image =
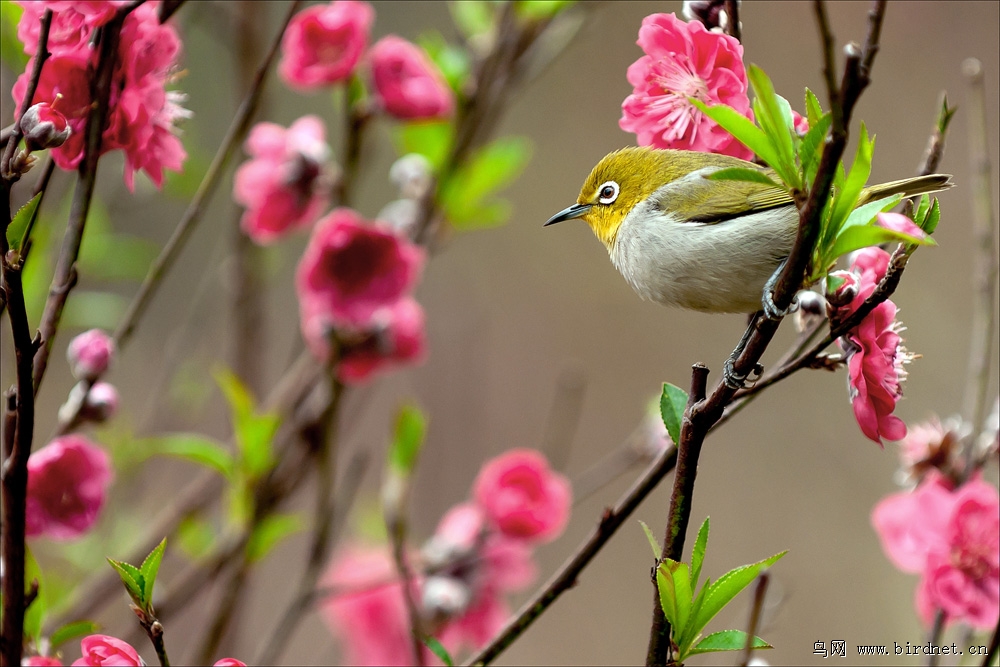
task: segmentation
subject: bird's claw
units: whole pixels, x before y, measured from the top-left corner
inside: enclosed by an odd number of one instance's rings
[[[735,372],[735,358],[730,358],[724,363],[723,374],[723,382],[729,389],[738,390],[752,387],[759,380],[763,373],[763,366],[757,362],[750,374],[739,374]]]
[[[762,298],[762,309],[766,318],[770,320],[778,320],[797,311],[799,308],[798,300],[794,298],[789,306],[784,309],[778,309],[773,300],[773,291],[769,289],[765,289]]]

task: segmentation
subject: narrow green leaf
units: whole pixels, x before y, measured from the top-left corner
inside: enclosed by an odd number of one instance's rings
[[[780,152],[772,143],[767,134],[750,120],[730,107],[723,105],[709,107],[694,97],[688,100],[758,156],[762,160],[777,171],[776,164],[780,163]]]
[[[210,552],[215,542],[215,529],[206,521],[197,517],[187,517],[180,523],[175,531],[173,538],[175,545],[191,559],[200,559]]]
[[[755,94],[754,104],[757,121],[777,150],[778,159],[776,164],[769,164],[782,178],[789,187],[799,187],[798,174],[795,163],[795,154],[793,141],[794,127],[791,121],[790,107],[786,100],[780,99],[775,92],[772,82],[763,70],[752,63],[747,70],[748,78]]]
[[[148,605],[152,603],[154,586],[160,565],[161,564],[166,544],[166,538],[164,538],[150,553],[144,560],[139,569],[143,579],[143,598]]]
[[[937,245],[931,237],[926,237],[922,239],[896,231],[873,225],[855,226],[844,230],[838,237],[831,251],[831,257],[836,258],[862,248],[889,242],[897,242],[915,245]]]
[[[874,145],[874,138],[869,139],[865,125],[862,123],[855,157],[842,188],[836,193],[832,218],[832,223],[839,234],[840,229],[856,206],[863,189],[870,175]]]
[[[825,114],[818,119],[816,123],[811,123],[809,130],[803,138],[799,146],[799,160],[806,185],[812,187],[822,156],[822,152],[831,122],[831,114]]]
[[[761,171],[753,169],[737,167],[731,167],[718,170],[704,177],[710,180],[722,180],[745,181],[766,184],[781,189],[785,187],[777,183]]]
[[[659,561],[662,557],[662,550],[651,530],[646,523],[640,520],[639,522],[649,542],[654,554],[654,557]]]
[[[805,99],[806,117],[809,124],[810,128],[814,127],[824,115],[820,102],[814,93],[809,88],[805,88]]]
[[[675,641],[678,645],[689,643],[693,637],[700,629],[692,628],[690,622],[692,618],[693,594],[690,582],[691,578],[689,566],[685,563],[678,563],[671,561],[667,561],[666,566],[673,579],[673,588],[676,599],[676,616],[672,631]]]
[[[527,164],[531,154],[531,141],[524,137],[502,137],[482,148],[441,187],[440,198],[446,217],[455,228],[465,230],[493,226],[505,220],[509,207],[489,199],[514,180]]]
[[[925,219],[920,226],[928,234],[932,234],[936,229],[939,223],[941,215],[939,200],[937,198],[933,198],[933,202],[929,211]]]
[[[239,378],[229,369],[222,367],[213,368],[213,376],[222,391],[233,417],[233,421],[236,422],[252,414],[255,401],[250,392]]]
[[[107,558],[110,565],[115,569],[119,576],[129,595],[138,607],[145,608],[145,601],[143,596],[144,588],[144,583],[142,575],[138,568],[128,563]]]
[[[135,446],[145,451],[150,455],[161,455],[177,457],[214,470],[228,478],[232,476],[235,465],[233,457],[227,446],[199,434],[176,433],[137,440]]]
[[[678,615],[677,604],[677,597],[675,587],[675,582],[667,566],[668,562],[676,563],[676,561],[666,561],[657,568],[656,578],[661,607],[667,620],[673,627],[677,627],[677,619]]]
[[[266,517],[253,529],[246,548],[249,560],[252,564],[261,561],[276,546],[284,539],[306,527],[302,517],[297,514],[273,514]]]
[[[47,614],[49,601],[51,597],[48,584],[39,564],[33,555],[30,548],[25,547],[24,582],[25,594],[31,590],[33,581],[38,581],[38,594],[32,602],[25,610],[23,621],[23,634],[27,637],[37,641],[41,636],[45,618]]]
[[[704,601],[693,623],[699,628],[704,628],[713,617],[744,589],[752,583],[760,573],[785,555],[788,551],[784,551],[771,557],[755,563],[739,567],[729,571],[713,583],[706,592]]]
[[[878,213],[889,211],[898,204],[901,199],[901,194],[888,197],[870,202],[853,210],[844,222],[840,231],[841,235],[848,228],[861,225],[869,225],[876,217]]]
[[[917,225],[923,227],[923,223],[930,208],[930,196],[927,194],[922,194],[919,199],[914,213],[912,219]]]
[[[953,117],[957,110],[957,107],[949,107],[947,99],[947,96],[942,96],[942,106],[937,119],[937,131],[943,136],[946,132],[949,125]]]
[[[420,47],[427,53],[431,60],[435,63],[451,89],[457,93],[463,90],[471,68],[471,63],[469,54],[466,50],[447,43],[443,36],[437,31],[430,31],[421,35],[417,42]]]
[[[675,445],[680,442],[680,436],[684,414],[688,400],[688,396],[685,391],[676,386],[669,383],[664,383],[660,401],[660,414],[669,435]]]
[[[548,19],[553,17],[568,7],[574,5],[576,0],[519,0],[515,2],[515,12],[521,18],[528,20],[541,20]]]
[[[396,417],[393,439],[389,451],[388,464],[404,476],[411,474],[425,439],[427,424],[426,416],[415,405],[404,405],[399,410]]]
[[[281,421],[279,416],[274,414],[252,416],[244,421],[236,435],[236,439],[241,451],[241,465],[249,477],[253,479],[258,479],[271,470],[276,462],[273,452],[273,440]]]
[[[687,655],[694,655],[711,652],[744,650],[747,642],[747,633],[740,630],[725,630],[710,634],[700,641],[697,646],[690,651]],[[769,649],[774,647],[755,635],[752,646],[755,649]]]
[[[449,9],[456,26],[467,39],[482,34],[491,30],[494,20],[494,11],[492,3],[481,0],[461,0],[448,3]]]
[[[692,551],[691,570],[691,587],[693,591],[697,586],[707,548],[707,543],[709,535],[710,524],[709,517],[706,517],[698,532]]]
[[[454,138],[454,129],[449,121],[416,121],[399,125],[394,132],[394,141],[399,155],[414,153],[420,154],[427,159],[436,174],[440,170],[451,148]]]
[[[423,639],[424,643],[442,662],[447,667],[454,667],[454,660],[445,647],[437,639],[432,636],[425,636]]]
[[[8,244],[11,249],[19,251],[25,239],[25,234],[38,206],[42,193],[38,193],[30,200],[21,207],[14,216],[6,231]]]
[[[98,624],[93,622],[84,620],[65,624],[54,631],[49,638],[51,648],[55,649],[69,641],[77,638],[96,633],[101,628]]]

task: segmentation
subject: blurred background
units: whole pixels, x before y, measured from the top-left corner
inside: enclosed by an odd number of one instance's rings
[[[464,499],[482,462],[512,447],[543,447],[556,423],[569,438],[552,457],[575,479],[627,440],[665,380],[687,388],[692,363],[702,361],[717,373],[743,331],[744,318],[672,310],[640,301],[610,263],[605,250],[583,223],[541,229],[546,218],[573,202],[591,167],[606,153],[636,141],[618,127],[621,102],[631,91],[624,72],[642,53],[634,43],[644,15],[681,10],[681,2],[608,2],[585,7],[586,21],[565,52],[512,99],[497,134],[529,137],[534,153],[523,175],[505,193],[514,211],[504,227],[452,235],[428,264],[417,297],[426,310],[430,355],[423,366],[384,376],[347,398],[342,459],[364,448],[373,452],[348,531],[376,511],[380,464],[395,410],[402,401],[415,401],[431,417],[411,506],[412,534],[418,542],[430,535],[443,512]],[[895,490],[896,448],[880,449],[861,435],[848,404],[845,374],[806,370],[777,385],[710,437],[702,454],[692,516],[694,526],[710,515],[713,527],[704,571],[713,578],[730,568],[788,549],[790,553],[773,570],[766,619],[759,633],[777,648],[760,656],[772,664],[822,664],[813,642],[847,641],[847,664],[862,664],[854,645],[927,642],[912,606],[917,577],[898,572],[884,556],[868,519],[874,502]],[[989,159],[997,166],[999,5],[991,2],[890,2],[872,80],[853,115],[878,136],[872,182],[911,176],[922,158],[943,90],[957,108],[940,171],[953,174],[957,187],[941,195],[942,219],[935,236],[940,246],[917,251],[896,294],[908,350],[917,353],[896,412],[909,424],[962,410],[974,289],[967,89],[960,67],[966,58],[979,58],[985,70]],[[109,434],[197,430],[227,439],[226,409],[209,373],[213,364],[232,363],[236,341],[249,333],[233,326],[231,249],[237,215],[228,180],[108,378],[122,391],[122,409]],[[653,493],[565,595],[499,660],[503,664],[624,664],[644,661],[651,613],[650,552],[637,519],[663,534],[669,497],[669,480]],[[194,117],[183,129],[193,175],[201,174],[225,131],[241,96],[232,27],[239,13],[251,13],[268,40],[285,10],[284,3],[198,3],[186,3],[176,16],[185,44],[187,74],[181,83]],[[741,8],[746,61],[761,66],[798,111],[807,85],[826,103],[811,2],[747,2]],[[97,534],[70,548],[78,561],[116,555],[194,474],[190,463],[156,459],[121,471]],[[133,237],[133,251],[146,259],[164,243],[186,206],[179,178],[160,194],[144,179],[133,197],[122,187],[120,155],[102,160],[99,197],[113,231]],[[261,395],[279,377],[300,345],[292,272],[307,238],[303,234],[265,250],[265,315],[254,330],[267,344],[256,388]],[[294,589],[306,542],[304,533],[282,544],[251,577],[230,653],[250,660]],[[565,535],[538,552],[544,579],[567,557],[641,472],[637,467],[577,504]],[[373,40],[392,32],[412,40],[429,28],[457,40],[447,5],[423,2],[375,2]],[[378,120],[366,148],[355,207],[369,218],[396,195],[386,175],[392,162],[391,121]],[[295,95],[272,76],[262,118],[286,125],[307,112],[325,118],[336,154],[338,117],[329,95]],[[335,664],[341,653],[315,613],[302,623],[283,659],[289,664]],[[41,446],[73,381],[59,356],[74,329],[63,327],[40,398],[37,448]],[[109,325],[136,288],[130,276],[96,278],[82,270],[79,291],[109,293],[77,308],[106,308]],[[178,662],[184,662],[185,636],[199,637],[218,591],[209,590],[166,630]],[[839,2],[828,5],[838,43],[864,40],[869,3]],[[101,616],[107,633],[127,638],[135,622],[124,597]],[[750,594],[743,594],[709,628],[745,628]],[[8,327],[3,325],[3,382],[9,385],[13,372]],[[787,323],[764,360],[767,367],[794,337]],[[176,553],[165,561],[160,581],[168,582],[185,564]],[[39,557],[58,563],[56,549],[42,543]],[[885,664],[919,664],[921,658],[882,658]],[[9,124],[13,105],[5,92],[2,120]],[[730,659],[709,656],[692,662],[729,664]],[[308,488],[295,501],[304,508],[312,503]],[[18,73],[3,69],[4,92]],[[64,174],[54,187],[71,190]]]

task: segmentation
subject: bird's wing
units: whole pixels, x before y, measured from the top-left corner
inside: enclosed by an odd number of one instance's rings
[[[735,218],[756,211],[793,204],[792,196],[783,190],[763,183],[748,181],[713,181],[704,177],[718,169],[714,166],[695,171],[660,188],[651,195],[656,209],[674,212],[684,221],[712,224]],[[773,178],[775,174],[769,169],[761,167],[760,172]]]

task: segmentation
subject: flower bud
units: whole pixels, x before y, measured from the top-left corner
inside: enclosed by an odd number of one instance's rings
[[[859,286],[859,279],[856,273],[844,270],[831,272],[826,279],[826,301],[834,308],[839,308],[850,304],[857,294]]]
[[[430,618],[443,620],[457,616],[466,610],[472,599],[472,592],[467,584],[453,577],[435,575],[427,578],[423,586],[421,603],[423,610]]]
[[[399,188],[401,197],[408,199],[419,199],[423,197],[431,185],[432,171],[430,163],[425,156],[416,153],[411,153],[401,157],[394,162],[389,171],[389,180]]]
[[[53,105],[45,102],[41,102],[30,106],[20,119],[20,128],[24,136],[27,148],[30,151],[40,150],[59,147],[68,139],[72,132],[64,115],[53,108]]]
[[[119,403],[119,394],[114,386],[106,382],[97,382],[92,386],[85,399],[81,413],[81,417],[94,422],[101,423],[111,418],[117,411]]]
[[[106,372],[114,355],[115,349],[115,341],[100,329],[92,329],[77,336],[71,341],[67,349],[67,357],[73,376],[79,380],[95,380]]]

